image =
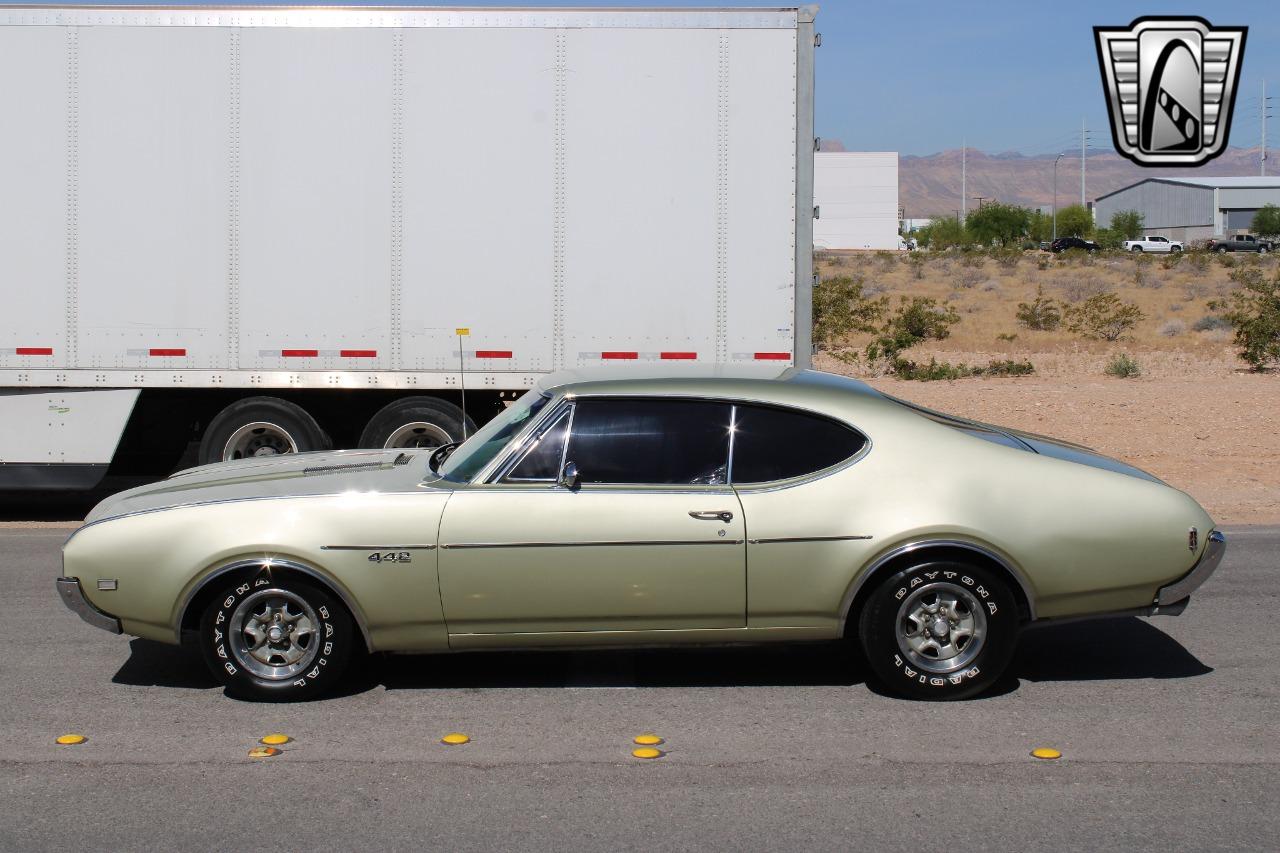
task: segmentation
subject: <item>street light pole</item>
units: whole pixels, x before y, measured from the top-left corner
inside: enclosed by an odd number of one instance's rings
[[[1058,163],[1065,155],[1061,152],[1054,161],[1054,196],[1052,216],[1053,217],[1052,234],[1052,240],[1056,240],[1057,233],[1056,230],[1057,186]]]

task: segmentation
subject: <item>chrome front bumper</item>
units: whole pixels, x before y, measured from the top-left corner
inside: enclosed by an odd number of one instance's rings
[[[88,624],[115,634],[122,634],[121,622],[116,618],[100,611],[85,598],[79,580],[75,578],[59,577],[56,581],[57,590],[65,605]]]
[[[1215,530],[1210,533],[1202,556],[1188,574],[1173,583],[1163,587],[1157,592],[1155,603],[1156,607],[1164,607],[1185,600],[1208,579],[1218,567],[1225,553],[1226,547],[1225,535]]]

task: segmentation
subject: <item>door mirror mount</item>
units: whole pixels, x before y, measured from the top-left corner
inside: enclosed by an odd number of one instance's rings
[[[566,462],[562,470],[558,479],[558,485],[571,490],[576,490],[579,485],[579,473],[576,464],[572,462]]]

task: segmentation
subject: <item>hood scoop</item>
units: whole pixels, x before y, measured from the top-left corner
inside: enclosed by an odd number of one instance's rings
[[[327,465],[305,467],[302,471],[303,476],[319,475],[342,472],[383,470],[408,464],[412,458],[410,454],[401,452],[391,461],[379,461],[344,463]]]

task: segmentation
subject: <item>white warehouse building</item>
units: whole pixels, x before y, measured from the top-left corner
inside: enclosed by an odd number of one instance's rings
[[[820,152],[815,154],[814,199],[820,215],[814,223],[814,247],[818,249],[895,249],[899,248],[898,167],[898,152]]]
[[[1280,177],[1270,176],[1192,178],[1164,177],[1150,178],[1098,198],[1095,205],[1095,218],[1099,227],[1109,227],[1113,215],[1120,211],[1135,210],[1143,215],[1145,231],[1172,239],[1192,241],[1234,234],[1250,229],[1254,214],[1265,204],[1280,204]]]

